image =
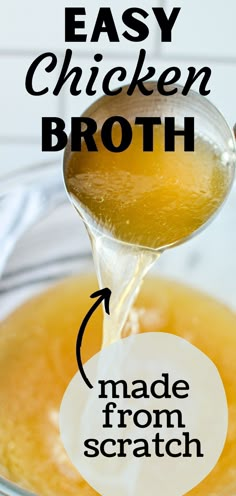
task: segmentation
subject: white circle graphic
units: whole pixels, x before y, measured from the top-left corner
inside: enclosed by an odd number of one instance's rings
[[[225,391],[219,374],[213,362],[198,349],[182,338],[166,333],[146,333],[129,337],[119,341],[104,349],[88,361],[84,368],[89,380],[93,385],[93,389],[89,389],[78,372],[69,384],[63,399],[60,412],[60,428],[62,441],[72,462],[87,482],[102,496],[142,496],[148,492],[149,496],[163,495],[168,496],[181,496],[201,482],[214,467],[223,449],[227,433],[228,413]]]

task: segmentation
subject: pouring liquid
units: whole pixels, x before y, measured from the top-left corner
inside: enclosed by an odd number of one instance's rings
[[[121,338],[122,330],[124,326],[131,308],[140,289],[143,279],[158,257],[158,253],[151,252],[123,244],[106,236],[101,236],[95,231],[91,232],[91,236],[94,263],[100,289],[106,286],[112,290],[112,296],[110,302],[110,315],[104,313],[103,332],[103,346],[107,346]]]

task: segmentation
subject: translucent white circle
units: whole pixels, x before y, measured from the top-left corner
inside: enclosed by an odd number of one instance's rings
[[[142,496],[148,492],[149,496],[159,494],[167,496],[181,496],[197,485],[214,467],[223,449],[227,433],[228,413],[225,391],[219,374],[216,367],[211,360],[198,349],[183,339],[167,333],[146,333],[129,337],[119,341],[104,349],[88,361],[85,366],[86,375],[94,387],[89,389],[78,372],[69,384],[63,399],[60,412],[60,428],[62,441],[72,462],[87,482],[102,496]]]

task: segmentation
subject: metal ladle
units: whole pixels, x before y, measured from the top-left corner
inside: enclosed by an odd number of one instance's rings
[[[116,115],[122,116],[132,123],[137,116],[145,117],[149,116],[162,118],[166,116],[175,118],[176,125],[181,128],[185,117],[194,117],[195,121],[195,134],[204,137],[204,139],[217,146],[217,150],[221,153],[223,158],[222,167],[227,168],[228,178],[228,188],[225,189],[225,195],[222,197],[221,202],[210,217],[197,229],[187,236],[167,245],[158,247],[158,252],[161,252],[168,248],[181,244],[194,236],[208,225],[222,205],[228,194],[233,183],[236,159],[235,139],[232,131],[223,116],[211,102],[192,90],[186,97],[182,93],[183,86],[176,85],[177,91],[174,95],[163,96],[158,93],[155,82],[149,82],[147,88],[153,90],[152,94],[148,96],[144,96],[140,91],[136,90],[131,97],[127,95],[127,90],[128,86],[124,86],[121,92],[115,96],[103,96],[86,110],[83,116],[92,118],[96,121],[98,130],[100,130],[105,120],[110,117]],[[71,142],[70,137],[65,151],[63,169],[64,175],[65,185],[69,193],[67,181],[67,167],[71,154]],[[70,199],[79,212],[88,228],[89,229],[90,222],[76,201],[69,195]],[[148,250],[150,248],[141,246],[140,248]],[[129,244],[120,239],[120,243]]]

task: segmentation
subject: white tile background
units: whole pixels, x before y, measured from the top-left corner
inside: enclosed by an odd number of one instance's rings
[[[1,69],[0,86],[0,165],[1,173],[42,160],[55,159],[55,154],[45,154],[41,152],[41,116],[60,116],[66,120],[68,130],[70,117],[78,115],[92,102],[92,98],[84,96],[73,97],[69,95],[68,88],[64,88],[59,97],[51,95],[33,97],[27,94],[25,88],[25,76],[30,63],[41,53],[48,51],[56,52],[58,56],[58,67],[60,67],[65,49],[69,47],[74,51],[74,62],[83,68],[85,76],[93,62],[93,55],[100,51],[104,56],[103,74],[110,68],[119,64],[127,66],[130,77],[135,66],[139,49],[144,46],[149,52],[148,62],[157,68],[157,74],[171,65],[178,65],[183,72],[182,81],[186,78],[188,66],[193,65],[199,68],[207,64],[212,68],[211,91],[210,98],[219,108],[232,126],[236,120],[235,90],[236,86],[236,0],[230,0],[174,0],[118,0],[85,0],[43,0],[36,2],[29,0],[9,0],[2,4],[0,19],[0,65]],[[132,44],[123,39],[120,43],[108,44],[106,36],[101,36],[101,40],[95,47],[88,43],[64,44],[64,7],[86,6],[86,29],[89,37],[92,30],[97,11],[100,5],[111,7],[116,21],[118,32],[122,33],[124,29],[120,20],[121,14],[126,8],[134,6],[141,7],[150,13],[148,20],[150,35],[146,43]],[[169,14],[173,6],[181,6],[181,11],[174,27],[172,43],[160,43],[160,30],[150,9],[157,6],[165,6]],[[41,74],[38,84],[47,82],[52,89],[56,81],[57,71],[52,74]]]

